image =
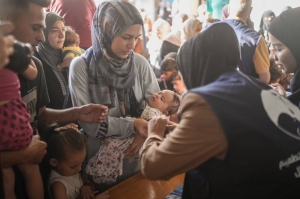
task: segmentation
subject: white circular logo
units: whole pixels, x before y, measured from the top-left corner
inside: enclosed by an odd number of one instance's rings
[[[262,103],[265,110],[272,122],[282,131],[288,135],[296,139],[300,140],[300,110],[288,100],[280,95],[275,90],[271,89],[269,90],[262,90],[261,95]]]

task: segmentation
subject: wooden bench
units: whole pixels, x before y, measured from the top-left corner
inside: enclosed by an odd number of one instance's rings
[[[163,199],[171,192],[180,184],[183,184],[185,174],[178,175],[171,179],[167,181],[151,181],[145,178],[142,174],[143,173],[139,173],[113,187],[108,190],[108,192],[110,195],[110,199]]]

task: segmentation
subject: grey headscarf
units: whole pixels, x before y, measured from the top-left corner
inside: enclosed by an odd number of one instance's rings
[[[115,92],[116,90],[122,115],[125,116],[130,115],[130,110],[129,93],[135,83],[135,69],[134,55],[133,50],[124,60],[118,57],[111,51],[111,46],[113,39],[120,35],[131,26],[135,24],[143,25],[143,21],[141,16],[137,9],[132,4],[121,1],[106,1],[99,5],[93,17],[92,32],[92,47],[88,49],[84,57],[85,60],[88,66],[89,82],[89,88],[93,104],[94,103],[101,103],[106,105],[110,108],[115,107]]]
[[[50,12],[46,14],[45,23],[46,21],[46,28],[44,29],[45,41],[44,43],[40,43],[38,47],[37,48],[37,52],[43,61],[49,65],[53,70],[57,71],[59,70],[57,66],[58,64],[62,62],[62,50],[57,50],[51,47],[51,46],[48,40],[48,36],[50,31],[52,27],[56,22],[56,21],[61,20],[64,22],[64,19],[55,13],[54,12]]]

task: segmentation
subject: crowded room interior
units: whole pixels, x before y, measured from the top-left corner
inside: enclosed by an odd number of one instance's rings
[[[300,199],[300,0],[71,0],[0,0],[0,198],[7,199]]]

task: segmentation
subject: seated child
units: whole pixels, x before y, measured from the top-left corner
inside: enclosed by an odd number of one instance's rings
[[[98,183],[111,182],[115,182],[118,176],[122,174],[122,163],[124,156],[124,151],[129,147],[132,142],[134,138],[133,136],[127,138],[121,139],[115,139],[111,137],[104,139],[98,153],[93,157],[89,161],[86,167],[86,173],[93,176],[94,182]],[[180,98],[175,92],[168,90],[164,90],[154,94],[150,97],[145,109],[141,115],[141,118],[148,121],[154,116],[159,116],[164,115],[169,116],[177,112],[180,104]]]
[[[69,67],[72,60],[76,57],[82,55],[85,51],[79,47],[80,42],[80,38],[79,36],[72,27],[68,26],[66,26],[65,33],[65,38],[64,47],[62,51],[63,62],[57,66],[61,69],[64,69]]]
[[[176,93],[177,93],[181,96],[183,96],[187,91],[185,87],[183,80],[182,82],[181,74],[178,72],[177,72],[173,74],[171,78],[173,85],[173,87]]]
[[[13,69],[15,72],[7,68],[2,69],[0,72],[0,121],[1,125],[0,138],[0,152],[5,151],[14,151],[26,148],[31,142],[33,131],[30,122],[30,115],[27,110],[27,106],[21,98],[20,93],[20,85],[17,72],[29,80],[34,80],[37,75],[37,70],[35,65],[31,58],[29,57],[22,67]],[[17,166],[25,179],[26,188],[27,194],[30,199],[41,199],[44,197],[43,186],[38,164],[21,164]],[[9,167],[7,168],[2,168],[5,194],[5,198],[10,199],[14,199],[16,198],[14,190],[14,180],[15,178],[13,169]],[[15,71],[20,70],[22,71]]]
[[[86,154],[86,146],[84,137],[76,130],[76,125],[72,124],[71,125],[59,128],[58,129],[56,125],[52,125],[44,134],[46,138],[47,146],[47,154],[45,158],[51,166],[51,172],[49,176],[47,188],[52,199],[58,199],[65,198],[70,199],[85,198],[106,199],[110,198],[107,192],[105,192],[96,196],[97,191],[93,190],[93,185],[87,180],[83,176],[80,172],[81,170],[81,166],[85,158]]]

